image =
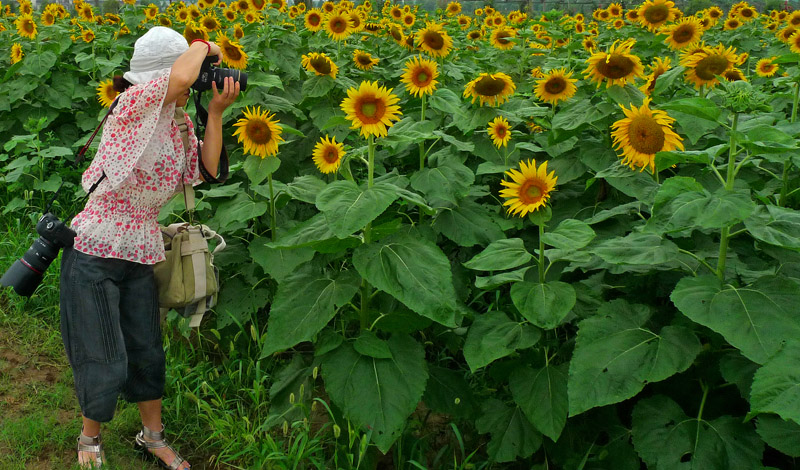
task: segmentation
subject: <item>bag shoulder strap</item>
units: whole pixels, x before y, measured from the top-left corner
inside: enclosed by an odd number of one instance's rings
[[[174,119],[181,133],[181,137],[183,144],[185,155],[188,156],[189,152],[188,121],[187,123],[184,109],[176,106],[175,110]],[[183,191],[186,209],[191,214],[195,209],[194,187],[190,184],[183,183]]]

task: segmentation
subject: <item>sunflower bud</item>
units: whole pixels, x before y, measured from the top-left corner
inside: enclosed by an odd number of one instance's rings
[[[289,426],[288,425],[288,421],[284,421],[283,423],[282,430],[284,436],[286,436],[288,434],[288,430]]]
[[[313,371],[312,372],[312,376],[314,380],[316,380],[318,376],[319,368],[320,367],[314,367]]]
[[[292,392],[291,394],[290,392],[289,400],[290,404],[294,404],[296,400],[295,394]]]
[[[299,396],[300,396],[302,400],[302,398],[304,395],[304,384],[301,384],[299,390]]]
[[[334,437],[338,439],[340,437],[341,433],[341,427],[335,424],[333,426],[333,431]]]
[[[722,93],[725,101],[725,106],[737,113],[746,113],[754,111],[770,111],[771,107],[766,102],[766,96],[762,93],[754,88],[750,83],[742,80],[723,83],[724,92]]]

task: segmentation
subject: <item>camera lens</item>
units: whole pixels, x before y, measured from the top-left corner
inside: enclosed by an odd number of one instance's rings
[[[14,288],[16,293],[23,296],[30,297],[41,282],[43,277],[44,273],[58,254],[59,248],[42,237],[38,237],[33,243],[20,260],[17,260],[6,272],[0,280],[1,285]]]
[[[213,76],[213,81],[216,82],[218,91],[222,91],[224,87],[224,79],[227,77],[232,77],[235,82],[239,82],[240,86],[240,91],[245,91],[247,86],[247,73],[236,69],[222,68],[212,68]]]

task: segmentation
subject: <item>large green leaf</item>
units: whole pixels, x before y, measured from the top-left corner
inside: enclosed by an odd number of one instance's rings
[[[353,271],[345,271],[334,277],[308,269],[304,269],[285,279],[279,286],[270,310],[267,333],[261,354],[262,358],[276,352],[292,347],[301,342],[309,340],[325,326],[335,316],[336,308],[349,302],[360,287],[360,279]]]
[[[656,470],[751,470],[761,468],[761,460],[764,448],[763,442],[758,438],[752,425],[744,424],[741,418],[722,416],[713,420],[689,418],[673,400],[661,395],[640,401],[633,409],[632,432],[634,445],[638,453],[649,468]]]
[[[647,224],[648,230],[658,233],[677,232],[694,229],[716,229],[733,225],[742,221],[752,213],[755,207],[750,197],[749,190],[742,190],[730,191],[721,189],[712,194],[707,191],[692,178],[684,177],[673,177],[664,182],[656,195],[651,218]]]
[[[511,299],[521,314],[535,325],[544,329],[551,329],[557,327],[575,305],[576,299],[576,294],[574,289],[570,284],[559,281],[552,281],[543,283],[524,281],[512,284],[510,292]]]
[[[432,410],[462,418],[472,418],[477,409],[477,405],[469,384],[465,378],[466,373],[462,368],[458,371],[442,367],[430,366],[429,371],[430,375],[423,398],[426,406]]]
[[[555,248],[565,250],[576,250],[585,247],[595,236],[594,230],[585,222],[573,219],[565,219],[555,229],[544,233],[544,243]]]
[[[304,98],[313,98],[323,96],[329,93],[336,83],[330,76],[316,76],[316,75],[307,79],[302,86],[302,94]]]
[[[517,457],[526,458],[533,454],[541,446],[542,436],[532,425],[518,406],[512,407],[507,406],[500,400],[492,398],[484,403],[482,407],[483,414],[475,423],[479,433],[490,433],[491,439],[487,447],[487,452],[491,460],[501,463],[515,461]]]
[[[315,251],[307,247],[296,249],[275,248],[266,245],[272,240],[264,237],[257,237],[248,245],[248,250],[253,260],[268,274],[279,282],[294,271],[301,264],[313,258]]]
[[[257,185],[261,183],[277,170],[280,166],[281,160],[276,157],[268,157],[264,158],[254,155],[249,155],[245,160],[243,166],[245,173],[253,184]]]
[[[777,416],[771,415],[763,415],[758,418],[757,425],[757,432],[768,445],[793,458],[800,458],[800,425],[792,421],[786,421]]]
[[[332,230],[339,238],[343,238],[363,228],[387,209],[398,196],[396,186],[386,183],[376,183],[373,187],[362,190],[353,181],[343,180],[329,184],[319,193],[316,202],[317,208],[323,212]]]
[[[325,182],[313,175],[304,175],[295,178],[292,182],[287,185],[287,192],[295,199],[312,204],[315,204],[317,195],[326,186]]]
[[[314,245],[314,244],[335,238],[335,234],[332,231],[323,213],[319,213],[309,219],[291,228],[287,233],[283,234],[274,242],[267,245],[275,248],[297,248]]]
[[[433,221],[433,228],[461,246],[487,245],[506,236],[495,221],[492,215],[486,208],[470,199],[462,199],[456,207],[443,208]]]
[[[567,393],[568,375],[568,364],[564,364],[556,366],[550,365],[536,369],[526,367],[515,370],[510,377],[509,384],[514,400],[519,406],[537,430],[554,441],[557,441],[566,423],[568,412],[568,397]]]
[[[236,278],[233,282],[223,282],[219,295],[219,299],[215,308],[216,318],[216,328],[221,329],[236,322],[240,323],[244,323],[250,320],[251,316],[267,305],[270,298],[270,292],[268,289],[261,287],[256,288]]]
[[[307,405],[312,398],[314,387],[312,378],[313,368],[306,364],[303,355],[293,355],[291,362],[270,377],[265,375],[274,381],[269,390],[269,412],[264,424],[269,427],[279,425],[284,422],[291,423],[303,419],[303,408],[296,404],[303,403]],[[299,396],[302,389],[303,395]]]
[[[701,98],[683,98],[685,99],[670,100],[660,104],[660,108],[667,110],[674,110],[710,121],[716,122],[721,114],[721,110],[714,102],[709,99]]]
[[[770,205],[768,206],[759,206],[751,216],[744,220],[745,227],[753,237],[763,242],[782,247],[795,250],[800,250],[800,211],[789,208],[778,207]]]
[[[569,370],[569,407],[571,417],[595,407],[616,403],[632,397],[641,391],[647,383],[660,381],[687,369],[701,349],[700,342],[690,330],[677,326],[666,326],[656,332],[646,326],[652,313],[647,306],[630,304],[618,298],[599,307],[597,316],[581,321]]]
[[[753,380],[750,399],[751,413],[774,413],[787,420],[791,420],[800,425],[800,367],[800,343],[796,338],[792,341],[787,343],[756,372]]]
[[[411,186],[418,191],[423,192],[428,200],[439,199],[454,203],[468,194],[475,177],[474,172],[458,161],[451,158],[442,162],[435,168],[425,168],[414,173],[411,179]]]
[[[656,234],[647,234],[634,232],[624,237],[611,239],[601,242],[588,250],[610,264],[654,265],[672,262],[679,254],[678,247],[673,243]]]
[[[680,311],[692,320],[721,334],[732,345],[740,350],[744,356],[757,363],[764,364],[780,347],[782,343],[800,337],[800,318],[797,314],[797,307],[800,303],[800,285],[794,281],[779,277],[762,278],[750,286],[740,287],[722,283],[718,278],[711,276],[681,278],[671,295],[671,299]]]
[[[221,227],[238,222],[246,222],[261,216],[267,212],[268,208],[268,204],[263,201],[254,201],[247,193],[240,193],[231,200],[220,204],[214,214],[213,220]]]
[[[525,323],[521,323],[510,320],[504,312],[489,312],[476,318],[469,329],[463,349],[464,357],[472,372],[484,367],[495,360],[506,356],[518,349],[526,349],[537,343],[541,336],[541,330]]]
[[[491,243],[480,253],[463,265],[469,269],[485,271],[496,271],[514,268],[525,264],[530,261],[533,257],[524,247],[524,242],[518,238],[502,239]]]
[[[322,375],[325,381],[325,388],[334,403],[357,425],[372,431],[372,440],[382,452],[386,453],[401,433],[407,418],[415,409],[423,394],[428,377],[427,366],[423,347],[407,335],[393,335],[386,343],[392,355],[392,359],[380,359],[361,355],[347,342],[322,358]]]
[[[379,241],[360,246],[353,252],[353,264],[364,279],[374,286],[388,293],[419,314],[447,326],[456,326],[459,315],[449,260],[438,246],[420,237],[415,237],[405,233],[398,233]]]

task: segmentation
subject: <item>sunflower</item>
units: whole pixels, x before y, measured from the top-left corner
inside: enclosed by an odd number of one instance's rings
[[[208,40],[209,38],[208,33],[202,28],[191,22],[186,24],[183,34],[184,38],[190,43],[196,39]]]
[[[242,39],[244,37],[244,33],[243,29],[240,24],[235,24],[234,27],[233,36],[238,40]]]
[[[251,9],[255,11],[259,11],[263,10],[266,6],[267,2],[264,0],[249,0],[249,4],[250,8]]]
[[[742,24],[739,19],[735,17],[732,17],[727,19],[724,23],[723,30],[734,30],[741,26]]]
[[[748,81],[740,69],[735,67],[733,67],[726,71],[722,74],[723,78],[730,82],[737,81]]]
[[[613,17],[620,17],[622,16],[622,12],[623,10],[621,5],[617,3],[612,3],[608,6],[607,10],[609,14]]]
[[[795,31],[789,39],[789,42],[790,50],[795,53],[800,53],[800,31]]]
[[[499,72],[494,74],[482,73],[466,85],[463,96],[472,98],[472,103],[479,98],[479,105],[482,106],[486,103],[491,106],[499,105],[506,101],[514,92],[516,87],[509,75]]]
[[[643,27],[647,27],[650,31],[654,31],[664,24],[675,20],[679,11],[675,6],[674,2],[669,0],[647,0],[638,8],[638,18]]]
[[[14,43],[12,46],[11,51],[11,63],[14,64],[22,60],[24,54],[22,50],[22,46],[18,43]]]
[[[202,16],[199,21],[204,30],[208,32],[216,31],[221,28],[219,21],[213,13],[211,13]]]
[[[99,103],[104,107],[108,108],[119,94],[113,87],[113,82],[110,78],[100,83],[96,90]]]
[[[365,26],[365,18],[357,11],[351,11],[350,13],[346,14],[350,21],[350,28],[349,30],[350,34],[358,33],[364,30]]]
[[[745,6],[739,9],[737,13],[737,17],[741,19],[744,22],[748,22],[758,17],[757,11],[753,8],[749,6]]]
[[[410,28],[414,25],[416,21],[416,17],[414,13],[408,12],[410,13],[404,13],[404,14],[401,20],[402,25],[406,28]]]
[[[483,37],[483,33],[479,30],[471,30],[467,35],[467,39],[474,41],[482,38]]]
[[[682,49],[691,45],[699,41],[704,31],[698,19],[690,16],[682,19],[678,22],[672,25],[661,27],[660,34],[668,35],[664,41],[671,49],[676,50]]]
[[[328,36],[332,39],[338,41],[346,39],[350,34],[350,20],[348,16],[342,13],[334,12],[326,16],[324,20],[325,30]]]
[[[227,21],[231,22],[235,21],[237,17],[237,13],[234,9],[230,8],[226,8],[223,12],[223,16],[225,17]]]
[[[28,15],[20,15],[15,21],[16,28],[19,35],[31,39],[35,39],[37,32],[37,26],[32,16]]]
[[[42,13],[41,17],[41,21],[44,26],[52,26],[55,22],[56,18],[54,14],[50,11],[46,11]]]
[[[278,149],[278,144],[284,140],[280,135],[282,131],[281,127],[277,125],[280,121],[271,119],[275,115],[270,115],[268,111],[261,112],[260,106],[254,109],[246,108],[244,112],[245,117],[238,120],[234,125],[237,129],[233,135],[238,137],[238,142],[244,144],[244,152],[259,156],[263,158],[277,155]]]
[[[353,53],[353,60],[357,68],[365,71],[369,70],[379,62],[379,58],[374,58],[367,52],[357,49]]]
[[[231,4],[231,7],[234,8],[241,13],[245,13],[251,9],[251,6],[248,0],[237,0],[236,2]]]
[[[398,6],[393,6],[389,12],[389,16],[393,19],[398,21],[402,18],[403,12],[402,8]]]
[[[92,21],[94,17],[92,6],[90,4],[83,2],[77,10],[78,15],[86,21]],[[148,15],[148,19],[151,19]]]
[[[309,72],[313,72],[318,76],[329,76],[334,79],[335,79],[338,72],[338,68],[334,62],[324,53],[309,52],[311,53],[302,56],[301,66]]]
[[[222,52],[222,59],[229,67],[241,70],[245,70],[248,62],[248,57],[239,43],[233,42],[224,34],[219,34],[217,37],[217,42]]]
[[[191,15],[188,9],[186,8],[179,8],[176,13],[175,16],[178,21],[182,23],[186,23],[190,19]]]
[[[469,16],[464,15],[460,15],[457,19],[458,24],[462,30],[465,30],[471,26],[472,20]]]
[[[707,16],[713,19],[717,20],[723,16],[724,12],[720,8],[716,6],[713,6],[707,9]]]
[[[393,121],[397,121],[401,112],[397,103],[399,99],[396,95],[392,94],[392,90],[384,87],[379,87],[377,82],[362,81],[358,89],[352,88],[347,90],[347,96],[342,102],[340,107],[346,114],[346,118],[352,122],[351,129],[360,129],[360,134],[365,137],[370,136],[387,136],[387,127],[393,126]]]
[[[513,28],[500,27],[493,30],[490,39],[491,46],[501,50],[508,50],[514,47],[514,42],[512,39],[516,37],[517,31]]]
[[[686,67],[685,77],[686,81],[694,84],[695,88],[699,89],[702,85],[715,86],[719,83],[717,76],[722,75],[733,67],[739,61],[732,46],[727,49],[721,44],[714,48],[706,47],[703,51],[692,54],[681,61],[681,65]]]
[[[662,151],[683,150],[682,139],[672,129],[672,125],[675,119],[670,117],[666,112],[659,110],[651,110],[649,106],[650,98],[645,98],[642,106],[637,109],[633,104],[629,110],[620,105],[626,117],[616,122],[611,126],[613,130],[612,134],[615,150],[620,151],[623,158],[622,164],[627,165],[632,169],[649,167],[651,172],[655,172],[655,154]]]
[[[656,57],[653,63],[649,66],[651,70],[651,74],[646,77],[646,83],[639,89],[645,94],[649,96],[654,90],[657,78],[670,69],[671,63],[671,59],[668,57],[664,58]]]
[[[342,159],[345,154],[342,143],[337,143],[335,135],[331,140],[327,134],[316,145],[313,151],[313,160],[319,171],[324,174],[335,173],[341,164]]]
[[[319,31],[323,26],[323,16],[321,11],[316,8],[312,8],[305,13],[304,20],[304,24],[306,29],[313,32]]]
[[[400,81],[406,84],[406,88],[409,93],[420,98],[423,95],[431,95],[436,89],[438,74],[439,76],[437,62],[419,57],[414,57],[405,63],[405,69]]]
[[[245,12],[244,17],[245,21],[249,24],[252,24],[260,22],[262,18],[260,14],[258,12],[250,11],[249,10]]]
[[[452,17],[453,17],[460,14],[462,10],[462,7],[460,3],[456,1],[452,2],[450,2],[447,6],[445,11],[447,16]]]
[[[487,131],[492,140],[493,143],[497,148],[506,147],[511,137],[511,128],[508,121],[504,118],[499,116],[490,122]]]
[[[582,45],[584,49],[588,52],[593,53],[594,49],[598,47],[596,42],[595,41],[592,37],[587,37],[582,40]]]
[[[33,13],[33,8],[31,2],[26,0],[22,0],[20,1],[19,2],[19,10],[22,15],[32,15]]]
[[[791,26],[798,27],[800,27],[800,10],[793,12],[786,17],[786,23]]]
[[[155,5],[151,3],[144,10],[145,15],[147,20],[154,20],[157,15],[159,11],[158,6]],[[86,16],[82,10],[80,15],[86,18]],[[85,4],[83,5],[87,5],[89,4]]]
[[[84,42],[88,43],[92,42],[95,38],[95,33],[90,29],[86,28],[81,31],[81,37]]]
[[[416,34],[416,42],[418,47],[428,54],[434,57],[446,57],[451,51],[453,43],[452,39],[447,32],[443,30],[442,25],[432,22],[427,22],[426,27],[420,30]]]
[[[548,202],[551,192],[555,190],[555,186],[557,182],[557,176],[554,176],[554,170],[547,174],[547,160],[537,168],[535,159],[526,161],[520,161],[520,170],[511,169],[504,173],[513,181],[502,180],[501,185],[506,187],[500,191],[500,196],[507,199],[503,204],[507,209],[508,214],[524,217],[529,213],[533,213]]]
[[[565,101],[570,98],[576,93],[577,89],[576,83],[578,79],[571,79],[572,72],[568,72],[563,68],[552,70],[542,78],[536,81],[536,86],[533,92],[539,100],[550,103],[554,106],[560,101]]]
[[[619,85],[624,87],[626,83],[633,81],[635,77],[643,78],[643,74],[644,70],[639,57],[631,53],[631,49],[636,42],[633,40],[627,40],[618,44],[616,41],[607,52],[598,51],[593,53],[590,58],[586,60],[589,65],[583,73],[590,75],[592,80],[597,82],[597,88],[605,81],[607,88],[613,85]]]

